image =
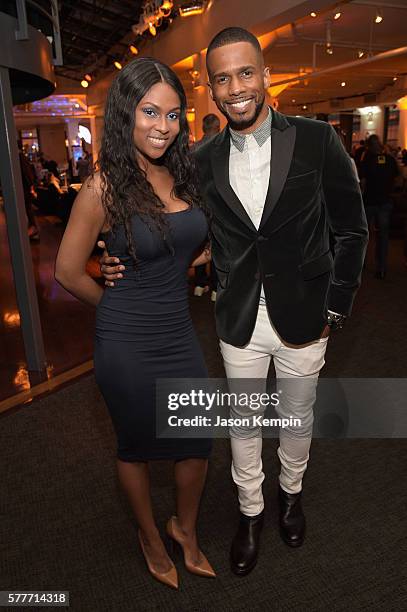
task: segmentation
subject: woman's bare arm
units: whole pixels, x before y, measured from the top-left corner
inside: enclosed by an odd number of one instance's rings
[[[103,289],[86,273],[86,266],[99,234],[105,223],[105,215],[101,200],[100,177],[97,175],[86,180],[75,200],[67,227],[62,240],[56,260],[55,273],[56,280],[70,293],[80,300],[94,306],[98,304],[103,294]]]

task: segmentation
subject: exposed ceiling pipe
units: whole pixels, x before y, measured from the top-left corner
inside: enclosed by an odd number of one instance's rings
[[[372,2],[369,0],[363,1],[365,0],[356,0],[352,2],[352,6],[356,5],[363,6],[367,6],[384,9],[400,9],[407,10],[407,5],[405,4],[388,3],[378,2]]]
[[[273,86],[297,81],[302,81],[336,72],[339,70],[347,69],[355,67],[362,67],[368,64],[382,60],[388,59],[402,55],[407,54],[407,46],[394,49],[392,49],[364,59],[360,59],[331,67],[320,71],[316,71],[275,82],[273,82]]]

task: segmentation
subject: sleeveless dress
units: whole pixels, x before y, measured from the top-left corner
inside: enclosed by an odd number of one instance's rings
[[[119,257],[125,268],[122,279],[115,280],[115,287],[107,287],[97,308],[94,359],[96,380],[108,408],[118,439],[118,459],[129,462],[165,459],[180,460],[188,458],[207,458],[211,449],[211,439],[171,439],[157,438],[155,430],[155,383],[157,378],[207,378],[207,372],[202,352],[193,328],[189,312],[187,270],[195,252],[206,239],[208,228],[204,213],[198,207],[166,214],[171,251],[158,231],[149,227],[148,223],[136,214],[132,219],[132,231],[138,261],[135,268],[129,254],[123,226],[118,227],[113,234],[109,232],[103,235],[110,256]]]

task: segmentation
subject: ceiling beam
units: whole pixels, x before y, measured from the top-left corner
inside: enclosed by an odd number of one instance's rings
[[[130,14],[123,15],[123,11],[116,13],[104,8],[96,10],[82,2],[79,5],[71,0],[63,0],[63,4],[74,12],[85,13],[93,17],[94,21],[104,22],[104,20],[115,23],[119,22],[124,26],[129,27],[129,21],[134,19],[137,20],[137,12],[135,11]],[[110,2],[109,7],[113,6]]]

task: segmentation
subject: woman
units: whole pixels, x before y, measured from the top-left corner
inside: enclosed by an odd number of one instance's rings
[[[167,533],[183,547],[186,569],[204,576],[216,575],[198,546],[196,532],[198,508],[205,481],[211,440],[157,439],[155,433],[155,381],[159,378],[198,378],[207,376],[204,360],[191,323],[187,297],[187,270],[195,253],[207,241],[208,225],[199,196],[194,166],[188,150],[188,133],[185,93],[176,75],[165,65],[151,58],[139,58],[128,64],[117,76],[110,89],[106,103],[104,132],[99,162],[100,172],[87,180],[76,199],[56,262],[56,279],[76,297],[97,307],[95,350],[95,369],[96,379],[108,407],[118,439],[118,477],[127,494],[139,526],[139,540],[151,575],[176,589],[178,582],[176,570],[165,549],[153,517],[149,487],[148,461],[162,459],[174,459],[177,502],[177,517],[172,517],[167,526]],[[103,290],[86,272],[86,264],[100,232],[110,252],[126,264],[120,286]],[[209,256],[204,250],[192,265],[205,263]]]

